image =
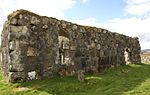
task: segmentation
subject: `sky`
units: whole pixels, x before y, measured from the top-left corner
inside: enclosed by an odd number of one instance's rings
[[[95,27],[104,28],[110,30],[110,31],[119,33],[127,35],[133,37],[137,36],[139,38],[142,50],[143,49],[150,49],[150,0],[0,0],[0,33],[1,33],[3,26],[4,22],[6,21],[7,15],[18,9],[24,9],[29,10],[38,14],[45,16],[54,17],[61,20],[65,20],[82,25],[97,26]]]

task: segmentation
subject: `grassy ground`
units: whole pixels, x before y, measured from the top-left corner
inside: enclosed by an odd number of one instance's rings
[[[150,64],[140,64],[136,65],[132,64],[131,65],[123,66],[106,70],[103,72],[98,74],[92,75],[87,75],[86,77],[86,81],[84,82],[79,82],[76,77],[66,77],[64,78],[56,77],[44,80],[36,80],[31,82],[23,83],[19,83],[15,84],[7,83],[3,80],[1,73],[0,76],[0,95],[150,95]]]

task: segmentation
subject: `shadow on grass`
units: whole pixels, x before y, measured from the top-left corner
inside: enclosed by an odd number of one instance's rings
[[[136,87],[141,85],[146,79],[150,78],[150,65],[146,64],[130,64],[132,65],[123,66],[109,69],[102,73],[98,73],[93,75],[87,75],[86,80],[85,82],[79,82],[76,77],[66,77],[62,78],[58,77],[54,77],[49,79],[43,80],[35,80],[31,82],[23,83],[19,83],[19,86],[27,87],[33,89],[29,91],[29,92],[39,95],[37,94],[43,93],[43,95],[66,95],[120,95],[124,93],[132,90]]]

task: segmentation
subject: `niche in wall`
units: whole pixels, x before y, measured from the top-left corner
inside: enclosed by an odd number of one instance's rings
[[[63,64],[69,64],[71,59],[70,58],[70,52],[69,54],[70,48],[69,39],[68,38],[63,36],[59,36],[58,40],[59,38],[59,55],[60,63]]]

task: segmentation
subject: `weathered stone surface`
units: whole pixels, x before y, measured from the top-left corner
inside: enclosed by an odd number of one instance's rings
[[[12,20],[11,18],[10,24],[15,25],[17,24],[17,20],[18,19],[14,18]]]
[[[26,80],[27,76],[24,75],[26,75],[25,72],[9,72],[8,77],[9,77],[8,81],[11,82],[24,82]]]
[[[150,56],[142,56],[141,59],[143,63],[150,63]]]
[[[120,34],[108,31],[104,29],[86,26],[82,26],[65,21],[49,17],[41,16],[25,10],[18,10],[8,16],[8,19],[4,25],[2,33],[2,69],[6,77],[10,82],[25,81],[36,79],[40,79],[50,77],[54,75],[68,76],[77,75],[80,81],[84,81],[84,75],[78,72],[82,71],[86,73],[91,73],[98,72],[105,68],[117,66],[128,63],[141,63],[140,52],[140,46],[138,38],[134,38],[130,37]]]
[[[31,24],[37,25],[38,23],[39,25],[40,20],[37,19],[37,17],[33,16],[31,18]]]
[[[82,82],[85,80],[85,76],[82,70],[79,70],[78,73],[78,80]]]

